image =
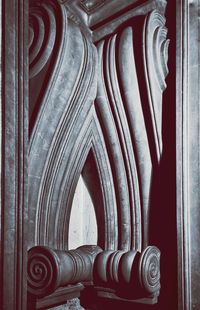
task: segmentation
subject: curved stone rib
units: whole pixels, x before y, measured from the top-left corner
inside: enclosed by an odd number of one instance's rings
[[[40,72],[43,68],[49,59],[53,50],[55,44],[56,38],[56,30],[58,26],[59,20],[62,15],[62,11],[59,10],[59,6],[55,5],[55,1],[46,1],[44,0],[40,3],[34,4],[30,6],[30,22],[29,31],[30,35],[29,50],[29,62],[30,68],[29,73],[29,77],[32,78]]]
[[[90,61],[94,60],[95,64],[95,58],[92,52],[89,52],[90,46],[80,34],[78,29],[73,29],[77,31],[71,33],[71,35],[76,35],[77,39],[77,44],[80,44],[82,39],[83,45],[83,51],[81,67],[77,69],[77,76],[72,90],[66,106],[64,110],[61,118],[58,122],[53,135],[53,142],[49,151],[48,156],[46,159],[46,165],[44,170],[42,183],[41,186],[42,192],[38,204],[41,209],[40,213],[43,214],[42,208],[44,208],[46,213],[48,213],[47,207],[51,211],[51,204],[53,200],[52,196],[54,191],[59,174],[61,163],[65,154],[65,148],[68,144],[68,151],[67,149],[68,157],[73,144],[74,143],[69,143],[70,136],[73,135],[75,140],[77,133],[78,127],[81,128],[81,126],[84,122],[85,115],[88,111],[92,104],[92,98],[86,98],[86,94],[91,90],[91,83],[95,82],[94,73],[93,68]],[[48,217],[44,225],[46,228],[46,233],[43,237],[46,239],[45,235],[47,235],[49,230]],[[69,67],[63,68],[69,74]],[[39,224],[42,228],[43,224],[40,220]],[[52,110],[48,112],[52,115]],[[76,133],[72,132],[76,129]],[[91,60],[88,59],[91,55]],[[56,95],[56,88],[55,90],[55,97]],[[63,94],[65,92],[64,88]],[[94,96],[94,94],[90,96]]]
[[[56,239],[59,240],[59,247],[66,247],[68,240],[68,224],[70,216],[70,212],[75,189],[81,172],[83,172],[83,178],[91,178],[84,169],[85,163],[89,160],[88,164],[92,164],[92,159],[95,163],[96,169],[93,175],[93,184],[90,186],[97,187],[92,189],[95,193],[95,197],[91,194],[96,214],[98,233],[98,244],[104,248],[116,249],[118,244],[117,219],[116,201],[112,174],[104,140],[98,120],[93,109],[92,109],[88,115],[74,145],[69,158],[67,166],[65,166],[65,158],[63,158],[63,163],[58,176],[62,177],[62,181],[58,184],[60,188],[54,192],[59,198],[56,210],[56,220],[55,227],[57,228]],[[93,158],[87,159],[89,152]],[[96,179],[99,185],[95,184]],[[98,193],[102,196],[100,198]]]
[[[132,28],[128,26],[122,33],[119,40],[119,47],[118,62],[120,83],[124,101],[123,101],[126,112],[133,144],[135,151],[135,156],[138,166],[137,171],[140,182],[141,201],[142,213],[142,237],[143,247],[148,244],[148,223],[150,200],[150,194],[152,178],[152,165],[148,139],[147,134],[142,107],[135,65],[134,48],[134,32]],[[136,203],[134,208],[140,208]],[[138,209],[137,214],[140,214]],[[139,215],[137,220],[140,220]]]
[[[47,232],[49,228],[48,221],[49,203],[56,203],[52,199],[52,194],[55,187],[55,183],[61,160],[62,162],[63,151],[70,136],[76,136],[92,104],[96,93],[96,82],[95,73],[96,56],[94,48],[89,38],[81,33],[80,29],[71,21],[67,19],[66,8],[61,6],[63,18],[60,22],[62,25],[62,35],[56,62],[41,104],[41,107],[32,132],[30,144],[29,165],[29,201],[30,235],[30,246],[38,243],[45,244],[46,237],[43,230],[44,226]],[[68,149],[68,157],[71,149]],[[66,164],[68,159],[66,157]]]
[[[99,74],[96,103],[97,114],[98,114],[100,123],[103,130],[104,136],[106,143],[113,173],[114,177],[116,180],[115,185],[118,207],[119,220],[118,224],[119,234],[119,248],[124,249],[130,249],[131,227],[130,211],[129,204],[130,206],[129,197],[128,186],[125,169],[123,156],[117,131],[116,126],[109,102],[104,82],[103,67],[103,52],[104,42],[100,42],[98,46],[97,45],[99,56]]]
[[[136,169],[135,155],[133,150],[131,137],[129,125],[127,120],[127,116],[122,99],[119,87],[119,83],[117,74],[116,63],[116,35],[109,40],[107,50],[107,68],[105,76],[108,82],[108,86],[107,90],[109,93],[111,98],[110,103],[113,114],[118,132],[120,142],[125,164],[128,183],[130,202],[130,212],[132,220],[131,227],[132,230],[131,235],[131,247],[135,249],[141,249],[141,229],[140,225],[141,221],[141,209],[140,200],[139,185],[137,167]]]
[[[152,121],[154,132],[154,137],[156,145],[157,159],[159,163],[162,152],[162,93],[166,87],[165,78],[168,72],[167,65],[167,53],[169,42],[169,40],[166,40],[167,32],[165,25],[165,19],[160,13],[155,10],[149,14],[146,18],[143,31],[143,54],[147,87],[148,91],[148,95],[151,114]]]
[[[56,126],[56,115],[62,115],[62,109],[57,109],[57,113],[53,115],[49,115],[46,112],[46,108],[50,101],[51,109],[53,103],[51,99],[52,90],[56,85],[60,71],[61,66],[63,62],[63,58],[67,57],[67,16],[65,8],[63,6],[59,6],[59,8],[62,12],[60,23],[61,23],[63,31],[60,40],[58,52],[53,71],[49,79],[48,85],[46,90],[42,101],[40,105],[40,110],[38,115],[33,129],[31,135],[29,146],[29,205],[30,231],[29,238],[30,246],[36,244],[36,241],[38,232],[35,226],[37,214],[38,213],[37,202],[39,197],[40,185],[44,164],[45,166],[45,161],[52,138],[52,134],[47,134],[49,129],[47,124],[51,124],[53,131]],[[43,123],[44,118],[46,121]],[[57,100],[59,97],[57,95]]]
[[[41,49],[43,42],[45,34],[45,25],[43,19],[35,13],[32,12],[30,16],[31,16],[30,20],[29,29],[30,36],[29,49],[29,61],[31,67],[31,64],[35,59],[39,53]],[[37,28],[37,33],[36,35],[35,33],[36,29],[33,28]]]
[[[95,158],[97,169],[94,177],[99,183],[98,191],[102,193],[102,200],[95,202],[98,226],[98,241],[104,248],[116,249],[118,245],[117,216],[116,200],[112,174],[103,135],[93,107],[93,103],[96,93],[96,51],[88,35],[80,30],[71,20],[67,19],[65,10],[62,6],[64,18],[63,23],[63,33],[56,63],[43,99],[40,110],[33,129],[30,143],[29,186],[29,213],[30,223],[29,246],[37,244],[48,245],[61,249],[66,249],[68,245],[68,225],[71,206],[76,185],[87,156],[91,152]]]

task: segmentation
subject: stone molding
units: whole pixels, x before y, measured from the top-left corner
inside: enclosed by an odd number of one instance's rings
[[[40,298],[45,297],[53,293],[60,287],[76,284],[80,282],[87,287],[92,286],[98,287],[98,290],[112,289],[120,297],[134,300],[133,299],[139,296],[158,296],[160,288],[160,251],[155,247],[149,246],[141,253],[134,250],[126,252],[124,251],[112,251],[110,250],[104,251],[97,246],[82,246],[74,250],[65,251],[53,250],[47,247],[36,246],[29,250],[28,259],[28,292],[36,298]]]
[[[1,253],[0,258],[1,262],[0,281],[0,308],[5,310],[26,309],[27,293],[27,279],[26,275],[27,257],[27,224],[28,202],[28,175],[27,170],[28,148],[28,30],[28,2],[21,0],[3,0],[0,7],[1,13],[1,71],[1,183],[1,202],[0,215],[1,219],[0,232]]]

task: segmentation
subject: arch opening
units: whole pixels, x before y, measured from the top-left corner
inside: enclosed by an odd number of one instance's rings
[[[73,249],[83,245],[90,244],[96,245],[98,237],[97,230],[97,224],[94,206],[87,188],[85,185],[82,175],[80,175],[76,188],[73,200],[72,205],[69,224],[69,235],[68,239],[69,249]]]

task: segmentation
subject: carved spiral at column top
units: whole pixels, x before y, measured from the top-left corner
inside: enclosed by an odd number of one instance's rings
[[[158,248],[154,246],[148,246],[141,253],[137,251],[133,250],[127,252],[123,251],[103,251],[97,255],[94,264],[93,273],[93,277],[94,285],[101,288],[102,287],[113,289],[117,295],[122,297],[126,299],[131,299],[138,298],[138,296],[157,295],[159,294],[160,286],[160,252]]]
[[[29,30],[29,66],[30,68],[29,73],[29,77],[32,78],[38,74],[41,71],[48,61],[53,51],[53,49],[56,43],[58,33],[57,28],[61,27],[62,19],[62,15],[59,6],[56,1],[50,0],[51,1],[44,0],[42,1],[37,1],[30,5]]]
[[[121,288],[125,288],[125,295],[127,290],[131,292],[129,298],[133,298],[138,289],[146,294],[158,294],[160,287],[160,251],[154,246],[149,246],[141,253],[134,250],[128,252],[120,250],[116,251],[110,250],[103,251],[99,246],[83,246],[75,250],[66,251],[58,250],[53,250],[47,247],[41,246],[36,246],[29,250],[28,257],[28,292],[40,298],[48,295],[54,292],[57,288],[71,284],[76,284],[81,281],[84,284],[110,288],[120,292]]]
[[[160,252],[158,248],[154,246],[148,246],[143,252],[141,255],[139,263],[139,279],[141,287],[145,290],[150,293],[154,293],[160,290]]]
[[[55,291],[59,284],[59,262],[57,257],[54,251],[49,248],[39,246],[41,247],[35,247],[30,250],[28,254],[28,290],[30,294],[36,295],[41,297],[49,294]]]
[[[59,250],[54,250],[49,248],[45,246],[37,246],[30,249],[28,253],[28,290],[31,294],[36,296],[40,298],[48,295],[54,292],[57,288],[65,286],[69,284],[76,284],[79,282],[85,282],[90,283],[92,280],[92,272],[94,260],[97,254],[103,250],[100,247],[91,245],[92,246],[83,246],[74,250],[65,251]]]
[[[147,57],[146,61],[147,61],[148,72],[150,69],[154,70],[156,79],[161,91],[164,91],[166,87],[165,79],[168,73],[168,68],[167,64],[168,60],[168,55],[169,39],[167,39],[167,29],[165,26],[165,17],[160,14],[156,9],[147,16],[144,29],[144,44],[146,49],[145,53]]]

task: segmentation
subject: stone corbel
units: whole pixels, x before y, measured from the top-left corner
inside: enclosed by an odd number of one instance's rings
[[[91,288],[99,297],[143,302],[146,297],[150,303],[156,302],[160,287],[160,252],[158,248],[149,244],[150,213],[157,201],[151,201],[162,155],[162,96],[166,85],[168,40],[163,14],[166,1],[116,1],[49,1],[43,0],[33,4],[30,11],[30,88],[34,95],[31,101],[31,114],[29,166],[29,231],[28,290],[30,295],[39,300],[55,294],[64,288],[71,290],[73,284],[78,296],[84,287]],[[84,246],[75,250],[68,251],[68,227],[73,196],[81,171],[94,200],[98,231],[98,246]],[[35,83],[42,86],[38,88],[35,95]],[[98,198],[95,202],[95,195],[98,191]],[[110,16],[106,10],[110,7]]]
[[[168,73],[167,65],[169,40],[167,40],[167,30],[162,10],[142,5],[133,11],[137,14],[132,16],[126,14],[122,16],[123,23],[118,19],[109,22],[110,28],[103,24],[94,29],[94,39],[98,41],[97,46],[99,61],[99,68],[96,107],[108,146],[110,159],[113,164],[112,168],[115,173],[118,198],[118,207],[121,212],[121,220],[118,224],[120,228],[119,245],[121,251],[130,248],[126,255],[122,252],[102,254],[102,260],[101,269],[103,277],[101,285],[95,284],[97,296],[105,298],[110,298],[120,300],[129,299],[134,302],[155,303],[160,289],[159,281],[154,281],[159,273],[159,268],[154,257],[160,257],[159,250],[149,246],[149,226],[151,210],[156,202],[152,200],[152,193],[159,189],[153,187],[157,179],[163,151],[162,126],[163,113],[162,109],[163,93],[166,87],[165,79]],[[134,262],[131,269],[134,275],[130,281],[138,279],[132,286],[128,286],[120,267],[125,256]],[[142,253],[140,257],[148,257],[147,253],[154,252],[152,269],[143,269],[135,267],[137,259],[133,259],[135,251]],[[125,271],[128,264],[123,264]],[[129,195],[124,194],[127,188]],[[114,31],[108,33],[107,29]],[[148,7],[149,12],[145,11]],[[159,4],[159,1],[153,3]]]

